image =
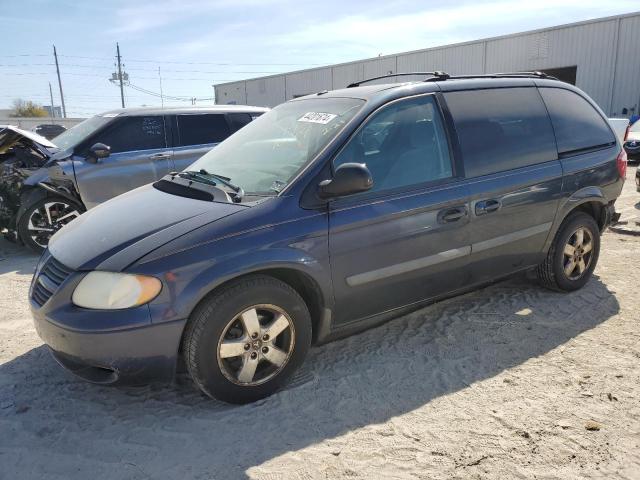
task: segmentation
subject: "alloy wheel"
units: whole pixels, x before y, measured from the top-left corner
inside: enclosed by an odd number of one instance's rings
[[[45,249],[52,235],[69,222],[78,217],[81,213],[78,208],[68,203],[57,201],[52,202],[47,202],[32,211],[28,219],[27,228],[30,237],[35,243]]]
[[[219,367],[226,378],[236,384],[244,386],[254,386],[262,384],[273,378],[282,370],[289,360],[293,351],[295,335],[293,322],[287,313],[282,309],[274,305],[261,304],[250,307],[239,314],[228,323],[223,332],[218,343],[217,352],[217,359]]]
[[[593,248],[593,238],[591,233],[587,228],[579,227],[569,238],[563,250],[563,258],[564,260],[563,267],[565,275],[571,280],[576,280],[583,276],[588,269],[591,263]]]

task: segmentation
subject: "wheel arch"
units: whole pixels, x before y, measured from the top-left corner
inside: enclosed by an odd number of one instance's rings
[[[578,212],[583,212],[593,217],[602,233],[604,228],[607,223],[607,207],[608,201],[604,193],[601,188],[594,186],[590,186],[577,191],[563,201],[559,207],[553,226],[548,236],[544,246],[544,252],[548,251],[556,235],[564,221],[573,213]]]
[[[602,231],[606,223],[606,206],[608,202],[606,195],[600,187],[596,186],[590,186],[581,189],[573,193],[564,204],[562,220],[560,224],[572,213],[578,211],[582,211],[592,216]]]
[[[312,327],[312,343],[318,343],[330,332],[330,323],[331,315],[330,302],[317,280],[308,273],[289,265],[274,265],[243,272],[232,276],[215,285],[198,300],[190,311],[189,316],[204,302],[229,285],[249,277],[261,275],[268,276],[279,280],[291,287],[300,295],[307,306],[311,317]],[[180,338],[180,350],[186,330],[186,326]]]

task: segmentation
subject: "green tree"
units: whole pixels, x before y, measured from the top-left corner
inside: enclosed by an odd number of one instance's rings
[[[44,117],[48,116],[48,113],[41,105],[29,100],[17,99],[13,103],[13,117]]]

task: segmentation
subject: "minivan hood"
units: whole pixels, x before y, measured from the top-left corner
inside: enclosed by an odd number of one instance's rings
[[[48,248],[51,254],[59,261],[73,270],[97,270],[120,271],[142,256],[170,241],[198,227],[250,207],[237,204],[197,200],[178,196],[159,191],[149,184],[109,200],[90,210],[68,224],[51,238]]]

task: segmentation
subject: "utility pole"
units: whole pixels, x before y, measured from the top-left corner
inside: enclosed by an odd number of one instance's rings
[[[52,120],[55,116],[55,110],[52,91],[52,87],[50,82],[47,83],[49,83],[50,97],[50,102],[51,108],[50,112]]]
[[[117,54],[118,68],[119,86],[120,84],[121,100],[122,108],[125,108],[125,105],[123,89],[123,80],[121,66],[121,57],[119,48],[119,44],[117,42]]]
[[[163,98],[162,80],[160,67],[158,67],[159,82],[160,90],[161,105],[162,109],[164,107]]]
[[[61,79],[59,67],[57,54],[55,44],[53,47],[55,63],[56,67],[57,75],[59,86],[62,107],[63,117],[65,118],[67,117],[65,104],[63,92]]]

